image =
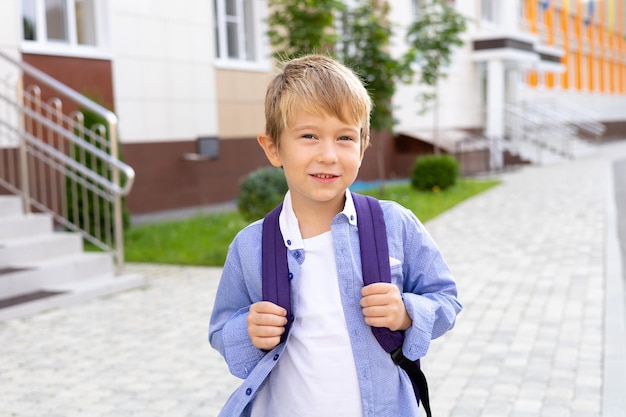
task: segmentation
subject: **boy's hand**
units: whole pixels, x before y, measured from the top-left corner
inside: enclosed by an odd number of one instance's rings
[[[363,287],[361,291],[362,297],[360,303],[366,324],[375,327],[386,327],[393,331],[400,330],[406,330],[411,326],[412,321],[407,312],[399,289],[395,285],[388,283],[375,283]]]
[[[285,325],[287,324],[286,311],[285,309],[277,305],[267,301],[261,301],[251,305],[249,311],[247,318],[248,328],[248,333],[254,346],[260,349],[267,350],[271,350],[280,343],[280,339],[285,330]]]

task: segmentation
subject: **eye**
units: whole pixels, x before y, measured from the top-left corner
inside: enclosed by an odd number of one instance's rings
[[[338,139],[338,140],[343,141],[353,141],[354,139],[352,137],[348,136],[340,136]]]
[[[315,137],[315,135],[311,134],[302,134],[301,137],[307,139],[314,139]]]

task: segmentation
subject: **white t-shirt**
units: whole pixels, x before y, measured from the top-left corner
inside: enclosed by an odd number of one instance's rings
[[[259,392],[252,410],[252,417],[314,417],[325,416],[362,417],[361,399],[357,374],[340,296],[332,235],[330,231],[304,240],[305,260],[302,265],[297,314],[290,331],[289,342],[266,384]]]

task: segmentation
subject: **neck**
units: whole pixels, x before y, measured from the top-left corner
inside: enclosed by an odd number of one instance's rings
[[[344,209],[345,202],[345,196],[337,201],[310,204],[294,205],[293,209],[298,221],[301,235],[304,239],[316,236],[330,230],[333,218]]]

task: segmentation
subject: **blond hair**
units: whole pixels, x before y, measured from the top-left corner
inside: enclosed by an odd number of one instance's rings
[[[349,68],[326,56],[314,54],[290,60],[283,65],[282,70],[270,83],[267,89],[265,103],[266,133],[274,144],[280,147],[280,137],[285,127],[289,126],[297,112],[301,110],[318,115],[327,115],[335,117],[345,123],[353,123],[360,126],[361,156],[369,144],[370,136],[370,114],[372,106],[372,101],[360,78]]]

